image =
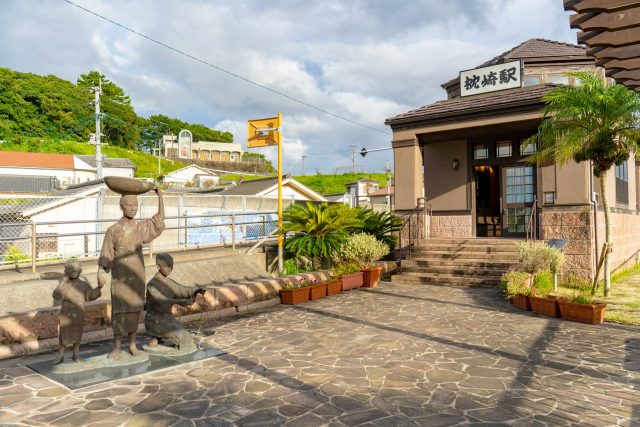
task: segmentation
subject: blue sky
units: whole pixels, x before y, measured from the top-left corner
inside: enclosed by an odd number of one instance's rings
[[[341,1],[327,0],[315,2],[284,0],[276,2],[253,1],[157,0],[74,0],[80,5],[220,67],[335,114],[379,130],[356,126],[259,88],[165,49],[59,0],[4,0],[0,23],[0,66],[41,74],[54,74],[74,82],[80,74],[96,68],[127,91],[138,113],[144,116],[161,113],[233,132],[236,142],[245,142],[247,119],[284,114],[284,169],[295,174],[302,172],[302,155],[306,153],[305,173],[330,172],[350,166],[350,146],[377,148],[390,146],[390,129],[383,124],[386,118],[446,97],[439,84],[528,39],[537,37],[576,43],[575,31],[569,28],[569,14],[562,9],[562,0],[451,0],[393,1],[379,0]],[[358,166],[380,172],[393,157],[390,150],[358,157]],[[262,152],[274,159],[275,148],[265,148]]]

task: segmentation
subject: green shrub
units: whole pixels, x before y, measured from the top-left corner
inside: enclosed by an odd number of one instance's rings
[[[358,265],[354,263],[345,262],[341,262],[334,265],[332,269],[332,276],[339,277],[350,274],[355,273],[361,271]]]
[[[398,237],[395,233],[401,230],[403,226],[403,220],[396,215],[386,211],[380,212],[376,212],[369,208],[365,209],[359,209],[358,216],[363,224],[360,230],[365,233],[373,236],[380,241],[388,245],[391,250],[395,249]]]
[[[6,262],[11,262],[17,265],[23,263],[28,259],[29,259],[29,255],[22,252],[19,248],[12,244],[9,244],[3,256],[3,260]]]
[[[542,242],[522,242],[517,245],[518,257],[522,269],[527,272],[534,275],[542,271],[547,271],[556,272],[560,270],[565,261],[564,256],[560,251],[547,245]]]
[[[554,281],[553,276],[549,271],[544,271],[539,273],[534,277],[532,289],[532,295],[544,297],[548,295],[554,291]]]
[[[339,248],[333,259],[339,262],[346,261],[356,263],[362,268],[370,268],[374,266],[377,261],[389,253],[389,246],[378,240],[373,236],[365,233],[359,233],[349,237],[345,243]]]
[[[503,275],[501,279],[500,286],[503,290],[505,296],[510,297],[520,294],[527,295],[531,294],[531,289],[527,282],[530,276],[528,273],[517,271],[509,271]]]

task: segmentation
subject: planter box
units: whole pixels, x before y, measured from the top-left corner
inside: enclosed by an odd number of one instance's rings
[[[315,285],[310,287],[310,300],[316,300],[322,298],[324,298],[327,294],[327,283],[320,283],[322,284]]]
[[[529,299],[532,311],[541,314],[552,317],[560,317],[561,315],[559,306],[558,301],[554,298],[542,297],[538,297],[530,296]]]
[[[568,320],[590,324],[602,324],[604,320],[605,309],[607,305],[606,303],[588,304],[582,304],[562,300],[558,301],[561,313],[563,318]]]
[[[377,287],[382,269],[382,266],[376,266],[369,269],[362,269],[363,275],[363,287]]]
[[[304,287],[296,289],[281,289],[280,291],[281,303],[291,305],[309,301],[310,293],[310,287]]]
[[[522,310],[531,311],[531,305],[529,299],[526,295],[516,295],[510,298],[511,303]]]
[[[333,281],[327,282],[327,296],[329,296],[337,294],[341,292],[341,281],[339,280],[335,280]]]
[[[341,276],[341,281],[342,289],[343,293],[344,291],[360,287],[363,285],[363,272],[357,272],[350,274]]]

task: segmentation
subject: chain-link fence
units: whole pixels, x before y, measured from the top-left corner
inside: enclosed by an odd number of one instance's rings
[[[99,193],[91,195],[80,194],[61,197],[49,196],[0,196],[0,265],[35,265],[40,261],[73,257],[90,257],[99,254],[106,229],[121,218],[120,195],[112,196]],[[182,194],[176,195],[166,194],[163,196],[165,211],[165,231],[145,249],[155,252],[164,250],[196,248],[220,245],[233,246],[256,241],[271,233],[277,227],[277,200],[250,196],[197,195]],[[139,205],[137,219],[149,218],[157,212],[158,201],[155,195],[138,196]],[[284,209],[296,201],[286,198],[283,202]]]

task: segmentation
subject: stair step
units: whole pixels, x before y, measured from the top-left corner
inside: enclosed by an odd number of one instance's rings
[[[456,246],[434,245],[429,246],[417,246],[412,248],[412,252],[424,253],[437,252],[464,253],[492,253],[512,254],[515,256],[517,253],[517,248],[513,247],[504,247],[482,246],[478,245],[472,246]]]
[[[438,244],[459,245],[481,245],[504,246],[515,246],[519,243],[525,241],[522,239],[488,238],[456,238],[452,239],[448,238],[431,238],[427,239],[417,239],[416,243],[420,245]]]
[[[501,277],[505,270],[504,268],[471,267],[467,266],[448,267],[446,266],[436,266],[427,268],[418,266],[406,266],[402,264],[401,274],[410,273],[421,273],[439,275],[462,276],[466,277],[471,276],[497,276]]]
[[[516,255],[511,253],[502,253],[498,252],[494,253],[466,252],[455,253],[444,251],[427,251],[425,252],[420,251],[416,252],[412,252],[411,255],[412,260],[416,258],[421,259],[455,259],[476,260],[480,261],[489,260],[494,260],[502,262],[516,261],[517,259]]]
[[[392,275],[391,280],[393,282],[403,282],[420,283],[447,286],[495,286],[499,284],[500,279],[492,276],[484,277],[478,277],[474,278],[470,277],[450,276],[446,275],[439,276],[433,275],[427,275],[423,276],[412,274],[404,274]]]
[[[517,262],[516,260],[496,260],[476,261],[472,261],[468,259],[458,259],[424,258],[412,257],[411,259],[402,261],[401,263],[402,267],[417,267],[428,268],[437,267],[460,268],[483,268],[507,270]]]

